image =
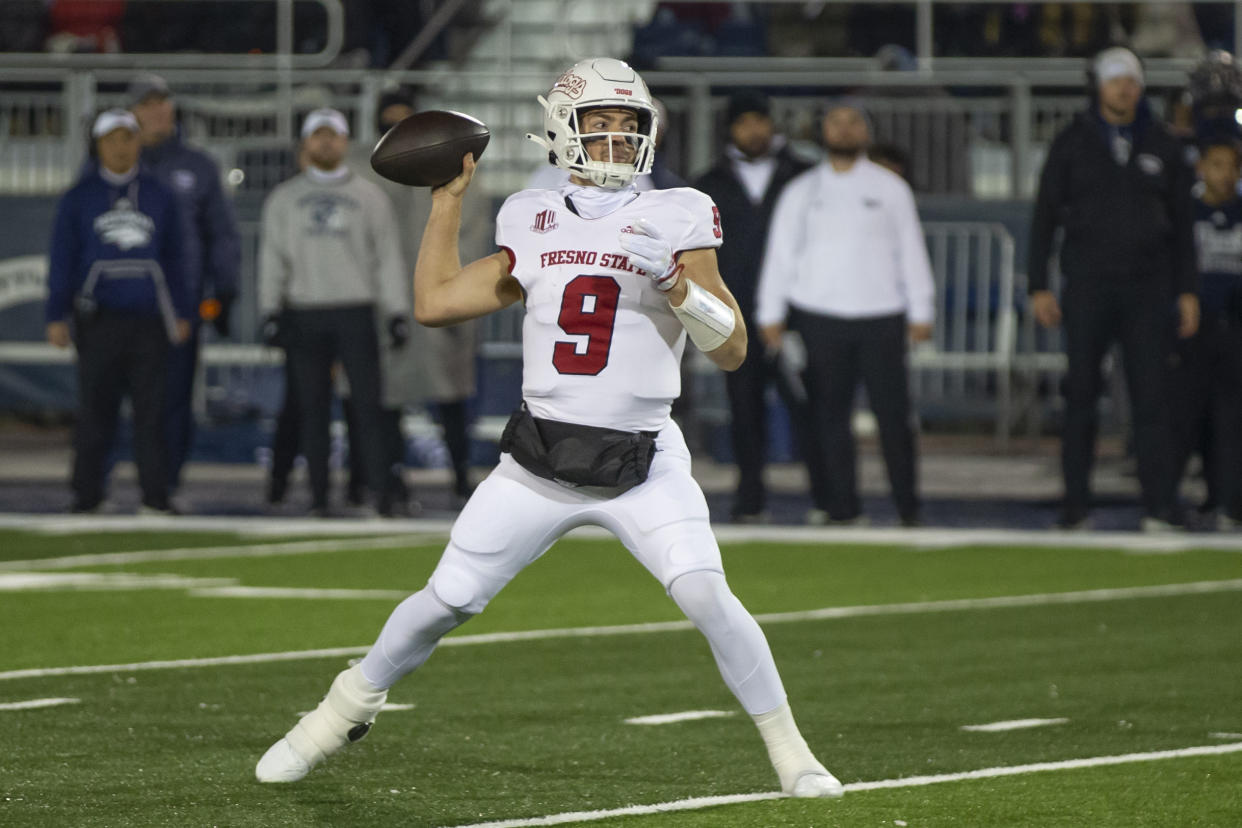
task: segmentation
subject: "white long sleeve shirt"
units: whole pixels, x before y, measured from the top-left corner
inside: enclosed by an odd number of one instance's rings
[[[852,319],[905,314],[911,323],[931,323],[934,318],[934,283],[924,236],[910,188],[900,176],[863,158],[846,172],[836,172],[826,160],[788,183],[775,206],[757,293],[756,322],[762,326],[784,323],[789,307],[812,313]]]

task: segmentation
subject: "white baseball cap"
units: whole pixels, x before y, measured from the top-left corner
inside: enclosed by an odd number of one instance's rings
[[[135,133],[139,132],[140,128],[136,118],[129,110],[118,108],[113,108],[100,113],[95,120],[91,130],[92,137],[99,138],[117,129],[127,129]]]
[[[1137,81],[1140,85],[1144,85],[1144,75],[1142,66],[1137,56],[1127,48],[1121,47],[1113,47],[1102,51],[1095,58],[1094,71],[1097,84],[1101,84],[1118,77],[1130,77]]]
[[[339,135],[349,136],[350,132],[348,122],[345,117],[340,111],[330,108],[320,108],[309,113],[303,123],[301,131],[301,137],[306,138],[322,127],[329,127]]]

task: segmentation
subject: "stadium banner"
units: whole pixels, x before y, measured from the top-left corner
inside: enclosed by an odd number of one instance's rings
[[[2,346],[10,344],[45,344],[44,306],[48,267],[47,247],[57,199],[52,197],[0,197],[0,215],[6,216],[6,232],[0,235],[0,412],[49,414],[74,411],[76,407],[76,380],[73,364],[40,364],[4,358]]]

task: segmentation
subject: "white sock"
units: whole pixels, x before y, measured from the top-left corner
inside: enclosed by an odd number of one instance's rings
[[[303,717],[285,736],[291,748],[312,767],[350,742],[359,739],[364,735],[387,697],[387,691],[377,689],[364,678],[359,664],[338,674],[327,695],[315,710]]]
[[[775,709],[752,717],[766,745],[770,759],[779,777],[782,789],[787,793],[792,793],[798,778],[809,773],[821,773],[826,776],[831,776],[824,767],[813,755],[795,723],[788,703],[784,703]]]

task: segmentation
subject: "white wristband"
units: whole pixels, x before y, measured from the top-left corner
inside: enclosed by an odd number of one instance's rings
[[[686,279],[687,294],[681,306],[671,306],[675,314],[684,326],[691,340],[701,351],[708,352],[716,349],[729,339],[735,327],[736,319],[732,309],[724,302],[708,291],[704,289],[691,279]]]

